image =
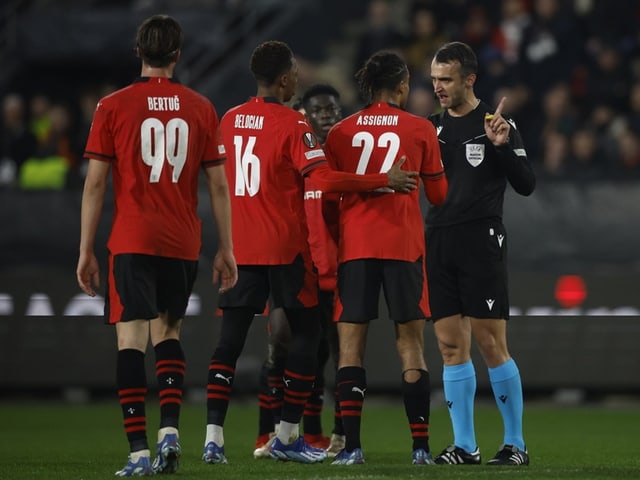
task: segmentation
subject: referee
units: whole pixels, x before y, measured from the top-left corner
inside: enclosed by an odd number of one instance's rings
[[[475,96],[474,89],[478,66],[476,55],[468,45],[460,42],[444,44],[436,53],[431,64],[431,76],[435,94],[444,112],[430,116],[437,132],[449,188],[444,204],[430,207],[426,217],[427,253],[427,267],[430,303],[434,327],[443,361],[443,385],[453,429],[454,442],[434,459],[437,464],[481,464],[480,450],[476,442],[473,417],[476,376],[470,353],[473,336],[488,368],[492,389],[504,423],[503,443],[495,456],[488,461],[488,465],[527,465],[529,461],[522,430],[523,396],[519,370],[507,347],[506,328],[509,311],[507,280],[507,236],[502,220],[503,203],[507,180],[518,194],[530,195],[535,187],[535,178],[519,133],[513,121],[502,116],[505,97],[501,101],[495,111]]]

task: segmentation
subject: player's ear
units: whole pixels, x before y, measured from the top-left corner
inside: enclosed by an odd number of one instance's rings
[[[278,85],[283,88],[286,88],[291,80],[288,72],[285,72],[278,77]]]

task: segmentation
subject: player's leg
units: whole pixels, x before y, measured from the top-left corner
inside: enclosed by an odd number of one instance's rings
[[[268,317],[268,335],[267,358],[263,369],[266,392],[265,396],[266,402],[265,406],[260,408],[260,434],[256,442],[256,448],[254,452],[254,458],[270,458],[270,447],[279,428],[284,394],[283,374],[291,336],[290,327],[283,308],[276,308],[270,307]]]
[[[271,448],[272,456],[278,459],[309,463],[321,462],[327,456],[326,451],[309,446],[300,435],[299,427],[305,405],[312,391],[317,365],[317,352],[321,329],[320,320],[317,310],[317,277],[311,263],[310,253],[306,251],[297,256],[292,264],[269,267],[271,293],[274,308],[283,307],[291,332],[288,354],[282,378],[284,394],[279,430]]]
[[[325,449],[329,447],[330,443],[330,439],[323,434],[322,423],[322,410],[324,401],[325,381],[325,376],[324,371],[330,355],[330,350],[328,340],[328,334],[329,324],[332,323],[333,305],[333,293],[320,290],[318,295],[319,301],[319,312],[321,320],[322,332],[318,349],[318,355],[316,377],[312,393],[305,407],[303,417],[304,437],[306,442],[315,447]]]
[[[333,464],[341,465],[360,464],[365,463],[360,437],[362,412],[367,388],[366,373],[363,364],[369,322],[378,317],[378,302],[382,279],[382,266],[379,260],[368,259],[345,262],[338,266],[338,286],[334,318],[337,322],[340,355],[336,380],[340,401],[340,409],[345,436],[345,448],[335,456]]]
[[[179,421],[182,402],[186,362],[180,339],[180,329],[197,274],[198,262],[167,258],[158,258],[157,306],[160,316],[150,322],[151,342],[154,348],[156,363],[156,377],[158,382],[160,402],[160,423],[156,448],[156,457],[153,464],[154,473],[175,473],[178,469],[181,450],[179,439]]]
[[[336,377],[336,382],[339,393],[342,422],[345,434],[345,448],[335,456],[334,464],[351,464],[364,463],[361,441],[361,418],[367,387],[366,372],[363,366],[363,359],[366,346],[366,340],[368,329],[368,323],[350,323],[341,321],[338,325],[338,330],[340,342],[340,362]]]
[[[109,261],[105,315],[108,322],[116,326],[118,351],[117,358],[116,383],[130,452],[128,462],[116,475],[123,476],[153,473],[147,437],[146,420],[146,404],[147,383],[145,367],[145,354],[149,338],[149,320],[155,318],[158,314],[155,302],[155,293],[156,277],[149,256],[128,254],[124,255],[109,256]]]
[[[336,382],[334,380],[333,392],[334,404],[333,425],[329,448],[326,450],[331,458],[342,450],[345,446],[345,436],[339,404],[339,393]],[[337,322],[331,321],[328,326],[327,338],[334,371],[337,373],[339,358],[339,345],[337,327]]]
[[[268,359],[261,366],[258,383],[258,434],[256,440],[254,454],[254,458],[269,458],[268,444],[274,433],[275,426],[271,408],[271,395],[268,383]]]
[[[223,312],[221,328],[218,342],[210,361],[207,386],[207,421],[203,461],[207,463],[227,463],[224,451],[224,435],[223,428],[231,395],[237,360],[243,349],[250,326],[255,314],[263,311],[268,297],[268,282],[265,268],[260,267],[238,266],[238,281],[235,287],[219,296],[219,305]]]
[[[429,445],[430,397],[430,378],[424,355],[424,338],[425,318],[430,315],[425,268],[423,257],[414,262],[387,260],[383,261],[384,272],[383,281],[383,289],[390,316],[395,323],[396,347],[400,358],[402,371],[402,391],[404,404],[412,439],[412,463],[420,465],[434,464]]]
[[[115,474],[121,476],[128,476],[136,472],[142,472],[139,474],[149,474],[153,473],[147,436],[146,407],[147,382],[145,368],[145,353],[148,340],[149,324],[148,320],[133,320],[116,324],[116,329],[118,341],[118,348],[116,378],[119,400],[122,412],[125,432],[129,443],[129,458],[127,464]]]
[[[270,391],[271,413],[275,427],[276,434],[281,420],[284,397],[284,387],[283,378],[292,336],[290,324],[284,308],[281,307],[271,308],[269,315],[269,325],[270,333],[269,337],[268,354],[269,359],[268,382]]]

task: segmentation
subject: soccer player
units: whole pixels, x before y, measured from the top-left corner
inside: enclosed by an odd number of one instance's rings
[[[430,117],[437,130],[445,169],[449,183],[449,193],[444,203],[427,212],[427,262],[432,316],[442,358],[444,391],[453,428],[454,442],[435,458],[437,464],[481,464],[481,456],[476,442],[473,417],[476,376],[470,353],[472,336],[487,366],[494,395],[504,423],[503,444],[496,455],[488,461],[488,465],[520,465],[529,463],[522,428],[523,398],[521,380],[517,366],[507,348],[506,329],[509,310],[507,275],[507,240],[502,218],[504,196],[507,180],[518,194],[530,195],[535,187],[535,177],[515,123],[501,114],[505,99],[501,100],[495,111],[475,96],[474,89],[478,67],[477,58],[469,46],[458,41],[443,45],[436,53],[431,64],[431,77],[435,93],[444,111]]]
[[[237,360],[241,353],[254,315],[262,312],[270,296],[273,308],[283,307],[292,333],[283,375],[284,397],[279,431],[270,449],[271,457],[308,463],[323,461],[327,451],[309,446],[299,434],[299,423],[314,383],[321,323],[317,310],[318,279],[312,265],[304,207],[304,177],[310,177],[320,191],[367,191],[388,186],[406,193],[417,189],[416,172],[401,170],[402,161],[397,162],[389,172],[363,176],[331,170],[315,135],[302,114],[284,105],[294,95],[298,81],[296,60],[287,44],[277,41],[267,41],[256,47],[251,56],[250,67],[257,84],[257,94],[245,103],[229,110],[220,121],[223,138],[229,157],[226,167],[228,180],[233,187],[232,195],[234,250],[238,264],[238,285],[220,296],[219,305],[223,312],[221,332],[209,366],[207,394],[207,424],[203,460],[208,463],[225,463],[223,427],[231,393]]]
[[[334,424],[331,439],[323,434],[321,419],[325,387],[324,370],[330,355],[337,367],[338,359],[338,343],[336,326],[332,320],[334,296],[337,277],[337,247],[329,231],[322,212],[322,192],[317,189],[310,178],[305,178],[304,203],[309,234],[309,241],[313,263],[317,270],[319,281],[318,301],[322,324],[322,335],[318,352],[318,362],[313,391],[304,409],[303,416],[304,440],[314,447],[327,449],[329,456],[333,456],[344,447],[344,437],[337,398],[334,404]],[[254,458],[266,458],[270,456],[269,449],[277,428],[282,404],[282,375],[290,338],[289,326],[283,308],[276,308],[269,311],[269,334],[268,357],[260,373],[259,412],[259,428]],[[341,119],[340,94],[332,85],[317,84],[311,86],[303,95],[299,105],[320,144],[324,144],[329,129]]]
[[[112,175],[115,210],[108,246],[108,270],[105,311],[106,322],[115,326],[118,346],[116,380],[130,451],[128,462],[116,475],[127,476],[176,472],[180,455],[178,431],[185,363],[180,341],[180,328],[196,276],[201,243],[201,222],[197,215],[198,177],[201,168],[206,172],[212,207],[219,237],[218,250],[213,262],[213,280],[223,293],[237,282],[237,269],[232,248],[229,192],[224,169],[225,151],[219,135],[217,112],[208,100],[175,80],[173,74],[183,42],[182,27],[170,16],[156,15],[146,19],[137,29],[136,54],[142,60],[141,75],[133,84],[100,100],[96,108],[85,151],[89,162],[82,200],[80,250],[77,268],[77,280],[82,290],[92,297],[99,284],[99,267],[94,251],[94,242],[110,171]],[[160,402],[160,425],[155,461],[151,463],[146,431],[145,398],[147,387],[145,372],[145,354],[149,340],[154,347]]]
[[[338,284],[335,317],[338,324],[340,358],[336,381],[338,387],[343,426],[346,434],[346,445],[332,463],[346,465],[364,463],[360,437],[361,414],[367,385],[363,361],[369,322],[378,317],[379,294],[382,287],[390,316],[394,323],[397,349],[402,365],[402,393],[413,442],[412,460],[414,464],[433,464],[428,441],[430,406],[430,380],[424,356],[424,331],[426,320],[430,315],[425,267],[425,244],[419,192],[414,191],[406,195],[397,194],[386,188],[376,192],[362,193],[344,193],[339,204],[339,253]],[[361,174],[386,171],[398,157],[405,156],[410,169],[419,171],[429,203],[439,204],[444,201],[447,189],[435,128],[428,120],[403,111],[409,96],[409,71],[404,61],[395,53],[384,51],[372,55],[356,75],[362,95],[370,102],[365,108],[336,124],[329,133],[325,147],[327,157],[333,167],[339,170]]]

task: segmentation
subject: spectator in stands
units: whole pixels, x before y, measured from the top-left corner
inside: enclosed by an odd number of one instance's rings
[[[372,54],[383,49],[392,49],[401,48],[405,42],[405,37],[400,30],[394,23],[393,8],[390,0],[370,0],[367,9],[366,22],[363,33],[357,40],[354,64],[355,70],[359,69],[370,56]]]
[[[38,122],[39,127],[39,139],[38,146],[33,156],[24,162],[19,173],[19,187],[25,190],[54,189],[60,190],[72,185],[79,185],[77,174],[77,157],[73,149],[71,129],[71,114],[67,106],[62,104],[52,104]]]
[[[505,63],[511,67],[517,65],[519,60],[520,46],[524,29],[530,24],[531,16],[527,4],[527,0],[502,0],[501,5],[501,16],[494,34],[494,43],[500,50]]]
[[[600,137],[592,125],[584,124],[578,127],[570,137],[570,149],[566,164],[568,174],[570,178],[579,182],[598,180],[602,179],[606,171],[606,165],[605,154]]]
[[[434,9],[429,3],[424,0],[419,0],[414,2],[409,11],[409,21],[410,27],[406,45],[403,49],[403,54],[412,75],[424,75],[428,64],[425,60],[431,58],[439,46],[446,42],[448,38],[443,31],[439,23],[438,18]]]
[[[0,165],[0,185],[12,185],[15,181],[18,172],[25,161],[34,154],[37,146],[37,139],[28,127],[25,114],[25,103],[23,97],[16,93],[10,93],[2,99],[2,117],[0,127],[1,136]]]
[[[631,84],[631,70],[623,58],[620,46],[610,41],[598,38],[593,38],[589,45],[584,97],[584,101],[589,103],[595,100],[600,104],[609,105],[614,111],[623,111],[628,105],[627,100]]]
[[[518,57],[519,63],[520,81],[530,85],[532,90],[532,99],[535,103],[544,92],[557,82],[573,78],[575,69],[581,57],[584,39],[577,27],[576,18],[560,0],[533,0],[533,15],[530,24],[524,29]]]
[[[613,156],[613,160],[618,160],[611,165],[611,177],[615,179],[629,180],[630,179],[636,180],[640,178],[640,137],[632,131],[625,128],[615,137],[616,143],[616,155]]]
[[[629,95],[629,102],[626,113],[626,120],[630,130],[637,135],[640,135],[640,79],[637,79],[631,87]]]
[[[427,83],[425,79],[417,75],[418,79],[412,79],[410,93],[406,108],[407,111],[413,114],[426,118],[440,108],[436,103],[431,85]]]
[[[569,141],[566,135],[554,130],[544,133],[542,140],[542,151],[541,155],[542,161],[533,164],[540,176],[541,180],[552,180],[567,179],[567,169],[566,164],[569,151]]]

